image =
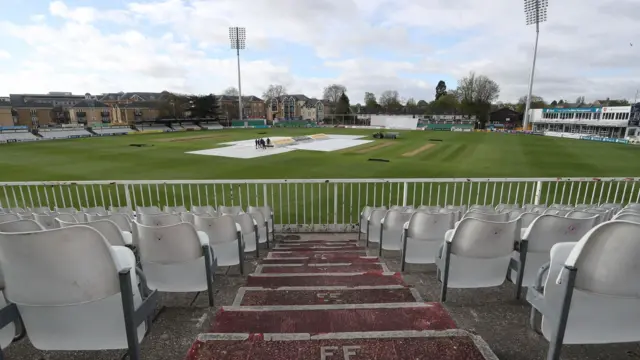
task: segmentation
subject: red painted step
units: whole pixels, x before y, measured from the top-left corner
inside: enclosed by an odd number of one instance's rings
[[[282,264],[271,264],[259,266],[255,273],[270,274],[289,274],[312,273],[351,273],[373,271],[383,271],[386,269],[379,263],[365,263],[342,265],[337,265],[333,264],[320,264],[317,266],[298,265],[292,266],[282,266]]]
[[[400,273],[368,272],[360,275],[323,276],[312,276],[278,277],[254,275],[249,275],[247,279],[247,286],[255,287],[276,288],[286,286],[354,286],[393,285],[405,285]]]
[[[323,258],[334,258],[356,256],[366,256],[366,250],[330,251],[316,251],[310,250],[302,251],[284,250],[282,251],[272,251],[269,253],[267,258],[271,259],[276,258],[304,257]]]
[[[216,315],[211,332],[232,333],[315,333],[373,331],[430,330],[437,330],[454,329],[456,325],[447,312],[439,303],[416,303],[403,307],[399,307],[395,304],[389,304],[390,308],[385,308],[386,304],[376,304],[374,308],[369,305],[365,308],[330,309],[324,310],[269,310],[269,307],[263,307],[264,311],[255,311],[244,307],[223,307]]]
[[[313,264],[336,263],[344,263],[346,262],[354,264],[369,263],[377,263],[381,261],[378,257],[363,257],[359,255],[337,254],[342,256],[319,257],[293,258],[266,258],[261,261],[264,264]]]
[[[284,246],[293,245],[301,245],[305,244],[310,245],[314,245],[321,244],[319,245],[348,244],[352,244],[357,245],[358,240],[309,240],[305,241],[301,240],[293,240],[287,241],[286,240],[277,243]]]
[[[278,306],[297,305],[353,304],[394,303],[414,302],[419,301],[410,288],[398,286],[392,288],[388,287],[378,288],[351,288],[339,289],[327,287],[318,287],[314,289],[302,290],[296,290],[292,288],[274,290],[264,289],[255,289],[241,288],[234,306],[257,306],[274,305]]]
[[[471,335],[462,330],[449,330],[445,336],[430,336],[431,334],[408,332],[404,334],[393,333],[387,334],[381,333],[372,338],[370,334],[362,333],[349,334],[347,338],[330,334],[309,337],[302,334],[294,340],[276,335],[248,334],[201,334],[188,353],[187,360],[276,360],[287,359],[296,360],[341,359],[356,360],[360,359],[383,360],[480,360],[497,359],[485,343],[479,337]],[[407,335],[399,338],[398,335]]]
[[[276,251],[315,251],[332,250],[336,251],[349,250],[366,250],[366,248],[362,246],[355,245],[319,245],[321,244],[315,245],[293,246],[289,246],[286,244],[279,244],[273,249]]]

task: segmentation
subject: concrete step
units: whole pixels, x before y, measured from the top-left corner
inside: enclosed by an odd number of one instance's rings
[[[318,256],[310,257],[306,256],[285,258],[266,258],[262,260],[262,264],[315,264],[338,263],[343,263],[347,262],[352,264],[369,263],[377,263],[381,261],[377,256],[365,256],[345,254],[336,254],[333,256]]]
[[[269,252],[266,259],[281,258],[296,258],[300,257],[323,258],[337,258],[342,256],[346,257],[355,256],[365,256],[367,255],[365,250],[333,250],[321,251],[307,250],[301,251],[299,249],[295,250],[289,250],[273,251]]]
[[[212,332],[221,333],[242,333],[246,332],[261,333],[318,333],[341,332],[377,331],[423,330],[442,330],[456,328],[455,323],[440,303],[394,303],[392,304],[371,304],[327,305],[315,306],[312,310],[304,306],[258,306],[224,307],[217,313],[212,328]]]
[[[255,274],[297,274],[320,273],[349,273],[356,274],[371,271],[389,271],[385,263],[357,263],[341,262],[339,263],[305,264],[264,264],[256,266]]]
[[[257,334],[253,333],[235,334],[221,334],[217,333],[201,334],[188,352],[187,360],[238,360],[242,359],[261,360],[343,360],[374,359],[391,360],[498,360],[481,338],[462,330],[428,331],[366,332],[314,334]]]
[[[253,287],[276,288],[287,286],[345,286],[349,287],[360,286],[387,285],[404,285],[401,274],[396,272],[386,272],[366,272],[361,274],[353,275],[345,273],[341,274],[334,274],[330,277],[325,274],[305,274],[293,277],[289,276],[274,276],[275,274],[253,274],[248,276],[247,282],[247,286]]]
[[[416,289],[398,285],[390,285],[388,286],[367,286],[355,287],[333,286],[303,287],[283,287],[276,289],[268,289],[257,287],[244,287],[240,288],[232,306],[264,306],[268,305],[289,306],[308,306],[332,304],[361,304],[423,302]]]

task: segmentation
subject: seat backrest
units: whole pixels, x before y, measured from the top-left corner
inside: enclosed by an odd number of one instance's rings
[[[118,225],[113,221],[106,219],[102,220],[97,220],[85,223],[83,225],[89,226],[95,229],[103,235],[111,245],[116,246],[125,246],[126,244],[122,234],[122,231]]]
[[[538,214],[543,214],[546,209],[548,209],[544,206],[534,206],[531,210],[530,212]]]
[[[32,212],[28,211],[25,212],[15,213],[21,219],[29,219],[33,220],[34,218],[34,216]]]
[[[87,208],[83,208],[82,211],[82,212],[86,214],[99,215],[106,215],[108,214],[107,210],[103,207],[91,207]]]
[[[20,220],[19,216],[16,214],[8,213],[10,214],[0,214],[0,223]]]
[[[141,207],[137,207],[137,213],[140,214],[162,214],[162,212],[159,207],[155,206],[143,207],[145,206]]]
[[[272,209],[268,206],[250,206],[247,208],[247,212],[251,212],[255,210],[261,211],[263,214],[266,220],[270,221],[272,220],[272,216],[271,215]],[[217,213],[221,214],[220,212]]]
[[[379,228],[381,220],[385,217],[386,213],[392,210],[380,209],[374,209],[371,213],[369,217],[369,225],[373,228]]]
[[[633,222],[640,223],[640,214],[624,213],[620,215],[616,215],[612,220],[627,221]]]
[[[532,222],[538,217],[540,216],[539,214],[530,212],[524,212],[526,213],[522,213],[519,217],[521,221],[521,225],[524,229],[525,228],[529,227]]]
[[[521,210],[520,206],[517,204],[510,204],[500,203],[502,204],[498,204],[495,209],[498,212],[508,211],[515,210]],[[522,209],[523,211],[525,210],[523,209]]]
[[[597,216],[593,215],[591,218],[581,219],[569,218],[552,215],[541,215],[530,224],[522,239],[528,240],[528,252],[548,253],[554,244],[562,242],[577,242],[595,226]]]
[[[374,208],[370,206],[365,206],[362,211],[360,218],[360,221],[364,223],[371,213],[371,210],[372,212]],[[250,210],[249,211],[250,213]]]
[[[185,223],[163,226],[152,226],[138,225],[138,247],[141,261],[145,262],[166,264],[182,262],[198,259],[203,256],[201,245],[196,231],[192,224]]]
[[[5,294],[8,300],[19,305],[46,306],[69,305],[100,300],[119,293],[120,289],[116,262],[109,243],[99,232],[87,226],[80,226],[43,231],[16,233],[0,233],[0,260],[6,284]]]
[[[254,210],[249,213],[249,214],[256,222],[259,228],[261,228],[265,227],[265,218],[261,211],[257,210]]]
[[[252,216],[246,213],[242,213],[234,216],[233,217],[236,223],[239,224],[242,230],[240,231],[244,234],[246,234],[254,232],[254,225],[253,221],[254,221]]]
[[[45,229],[34,220],[15,220],[17,221],[1,222],[0,225],[0,232],[10,233],[23,232],[41,231]]]
[[[640,224],[626,221],[611,221],[602,224],[593,229],[580,240],[573,249],[566,261],[565,266],[577,268],[577,275],[575,285],[576,289],[592,293],[620,297],[640,299],[640,268],[637,263],[640,256]]]
[[[215,209],[211,206],[207,205],[208,206],[192,206],[190,211],[194,214],[199,215],[216,215],[216,213]]]
[[[569,212],[566,216],[567,218],[578,219],[586,219],[596,217],[596,224],[600,222],[600,218],[598,214],[595,214],[591,212],[578,210],[574,210]]]
[[[398,205],[392,205],[390,208],[390,210],[401,210],[405,207]]]
[[[90,222],[101,220],[111,220],[119,227],[121,231],[125,231],[132,232],[132,225],[129,216],[123,213],[114,213],[110,215],[87,214],[87,221]]]
[[[137,222],[143,225],[148,226],[163,226],[174,225],[182,222],[180,215],[174,214],[142,214],[137,218]]]
[[[495,209],[491,206],[487,205],[479,205],[475,204],[477,205],[471,205],[469,209],[469,211],[471,211],[475,210],[480,212],[489,213],[495,213]]]
[[[463,217],[463,219],[470,218],[496,222],[507,222],[509,218],[509,213],[503,213],[499,214],[482,212],[470,210],[470,211],[466,213]]]
[[[109,212],[111,214],[115,214],[117,213],[122,214],[126,214],[131,217],[133,215],[133,211],[130,208],[126,207],[115,207],[111,206]]]
[[[640,203],[630,203],[623,209],[631,209],[640,211]]]
[[[47,214],[51,212],[51,209],[48,207],[33,207],[35,208],[30,208],[29,211],[31,211],[33,213]]]
[[[417,211],[410,217],[407,236],[413,239],[420,240],[443,241],[446,232],[454,227],[455,219],[455,213],[451,212],[447,213],[431,213]]]
[[[514,220],[520,217],[526,211],[523,209],[505,209],[504,211],[508,213],[509,214],[508,219],[510,220]]]
[[[60,208],[56,207],[56,212],[59,214],[74,214],[78,212],[79,211],[75,208],[71,207],[64,208]]]
[[[194,219],[195,228],[199,231],[205,232],[209,237],[210,244],[218,244],[232,242],[237,240],[237,232],[236,223],[233,217],[229,215],[223,215],[219,217],[211,217],[196,215],[195,214]]]
[[[221,214],[228,215],[233,215],[231,216],[237,215],[243,212],[241,207],[239,206],[220,206],[217,211]]]
[[[428,212],[439,212],[442,208],[439,206],[434,206],[420,205],[417,210],[419,211]]]
[[[521,224],[519,219],[507,222],[495,222],[472,218],[465,218],[459,223],[454,232],[451,241],[451,250],[453,254],[460,256],[472,258],[494,258],[507,256],[513,252],[515,241],[520,238]]]
[[[34,214],[34,220],[40,224],[40,225],[46,229],[52,229],[59,228],[58,221],[57,223],[56,218],[61,214],[55,213],[53,213],[48,215],[42,214]]]
[[[395,228],[403,229],[402,228],[405,222],[409,221],[413,213],[404,212],[402,209],[392,209],[387,211],[384,217],[384,223],[383,225],[384,229]]]
[[[10,208],[7,210],[11,213],[21,213],[28,212],[24,209],[19,207],[14,207],[16,208]]]
[[[572,210],[568,210],[556,208],[548,208],[550,209],[546,209],[543,213],[545,215],[553,215],[563,217],[567,215]]]
[[[165,206],[165,212],[168,213],[173,214],[177,214],[185,212],[189,212],[188,211],[185,206]]]
[[[56,218],[57,221],[59,222],[74,223],[78,223],[78,221],[76,217],[74,215],[70,214],[59,214]]]

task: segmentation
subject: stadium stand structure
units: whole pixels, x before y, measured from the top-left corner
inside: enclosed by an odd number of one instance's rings
[[[137,132],[130,127],[126,126],[92,126],[91,129],[94,134],[98,136],[105,136],[124,135]]]
[[[21,126],[16,126],[12,127],[0,127],[0,143],[24,142],[27,141],[37,141],[39,138],[28,131],[28,128]]]
[[[71,139],[76,138],[91,137],[92,135],[89,131],[83,128],[40,128],[37,132],[41,135],[43,139]]]

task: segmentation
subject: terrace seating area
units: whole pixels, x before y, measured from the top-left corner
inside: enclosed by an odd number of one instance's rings
[[[40,128],[42,129],[38,129],[38,133],[45,139],[68,139],[72,138],[89,137],[93,135],[86,130],[82,128],[54,128],[44,129]]]
[[[139,131],[148,132],[170,132],[174,130],[169,127],[164,125],[136,125],[136,126]]]
[[[223,126],[218,123],[212,123],[214,124],[206,123],[202,124],[201,122],[200,126],[204,129],[211,130],[222,130],[223,128]]]
[[[110,126],[106,127],[93,127],[92,130],[95,133],[102,136],[117,135],[124,134],[135,133],[136,131],[127,126]]]
[[[0,251],[3,255],[0,264],[4,278],[0,299],[3,315],[0,327],[0,344],[3,350],[26,336],[34,347],[40,350],[60,351],[126,349],[131,360],[141,360],[139,344],[148,334],[161,293],[205,292],[210,307],[214,306],[213,277],[217,266],[238,266],[244,274],[244,255],[249,252],[259,256],[260,247],[268,247],[273,235],[273,214],[269,206],[241,208],[236,206],[193,206],[190,212],[183,206],[167,207],[141,206],[134,212],[127,208],[112,207],[108,210],[102,207],[77,208],[0,208]],[[77,264],[70,269],[68,263]]]
[[[307,245],[288,240],[300,235],[276,235],[283,227],[283,203],[273,188],[251,183],[230,200],[230,193],[220,192],[220,186],[130,185],[126,207],[123,187],[79,186],[40,192],[37,186],[9,187],[0,206],[0,268],[5,275],[1,290],[0,345],[10,358],[33,358],[25,348],[45,350],[47,359],[75,359],[65,351],[103,350],[91,359],[120,359],[125,350],[134,359],[213,359],[206,351],[215,347],[217,329],[247,326],[251,330],[277,326],[269,322],[225,324],[229,316],[262,311],[258,305],[238,305],[247,292],[267,292],[268,284],[297,282],[300,293],[315,290],[313,276],[285,276],[294,265],[313,268],[309,253],[316,252],[315,262],[338,259],[317,272],[335,268],[326,278],[338,279],[338,272],[346,271],[345,277],[371,277],[379,266],[388,279],[396,279],[405,285],[369,284],[356,292],[397,291],[410,285],[418,303],[429,308],[443,302],[456,324],[451,330],[469,330],[482,336],[497,356],[482,359],[529,360],[549,354],[549,359],[562,360],[617,358],[634,347],[612,348],[610,344],[640,341],[640,302],[634,280],[639,275],[634,262],[640,250],[640,204],[616,201],[593,204],[520,204],[474,205],[440,205],[392,206],[403,201],[387,198],[381,201],[389,207],[365,207],[354,218],[356,233],[301,235],[310,241]],[[346,303],[341,306],[390,308],[399,304],[370,298],[370,303]],[[97,290],[86,293],[65,285],[78,279],[79,274]],[[296,202],[305,195],[305,189],[284,189]],[[38,205],[46,199],[50,206],[19,207],[17,197]],[[405,200],[419,197],[421,188],[406,190]],[[278,206],[253,207],[248,204],[267,201]],[[175,307],[177,299],[200,307]],[[315,202],[313,219],[325,213]],[[105,208],[94,202],[101,198],[114,206]],[[334,197],[323,187],[320,199]],[[386,197],[396,193],[396,189],[382,188]],[[287,306],[265,306],[275,313]],[[228,331],[230,339],[247,331]],[[78,265],[76,271],[67,271],[69,262]],[[203,332],[188,353],[187,345]],[[366,204],[377,203],[375,197],[364,198]],[[403,325],[402,330],[419,326],[415,323]],[[336,200],[334,210],[346,205]],[[212,206],[200,199],[215,199]],[[415,310],[409,302],[400,307]],[[228,273],[231,266],[241,275]],[[324,307],[340,306],[330,301]],[[599,344],[596,349],[581,344]],[[247,280],[247,288],[237,289]],[[357,255],[365,248],[367,256]]]
[[[11,130],[7,131],[0,131],[0,143],[12,142],[35,141],[38,139],[35,135],[26,130]]]
[[[581,204],[570,206],[557,204],[549,206],[537,205],[500,204],[496,207],[478,205],[466,206],[421,206],[415,210],[412,206],[365,207],[361,213],[359,235],[365,238],[366,246],[377,247],[380,257],[385,251],[400,253],[401,271],[405,271],[407,265],[436,265],[436,279],[440,286],[440,302],[452,302],[447,295],[451,288],[471,293],[476,289],[497,287],[508,281],[515,285],[514,299],[525,298],[530,309],[530,331],[540,333],[549,343],[547,359],[559,360],[563,344],[600,344],[634,342],[640,341],[640,301],[637,278],[640,274],[636,260],[640,254],[640,204],[634,203],[624,206],[611,203],[597,205]]]

